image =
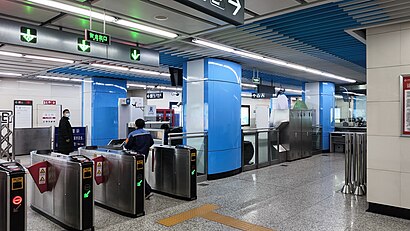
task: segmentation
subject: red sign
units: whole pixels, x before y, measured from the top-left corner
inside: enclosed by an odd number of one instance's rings
[[[56,100],[43,100],[43,105],[56,105],[57,104]]]
[[[101,185],[100,184],[105,182],[104,171],[104,164],[105,158],[102,156],[100,156],[93,159],[95,165],[94,169],[95,173],[94,174],[97,185]]]
[[[21,196],[16,196],[12,199],[12,203],[15,205],[20,205],[21,204],[23,199],[22,198]]]
[[[33,165],[28,168],[28,169],[30,173],[40,192],[43,193],[50,190],[48,189],[51,188],[48,184],[48,169],[49,165],[47,161],[43,161],[45,162],[40,162]]]
[[[402,87],[402,93],[401,91],[402,97],[402,135],[410,135],[410,76],[402,76],[402,83],[401,81]]]

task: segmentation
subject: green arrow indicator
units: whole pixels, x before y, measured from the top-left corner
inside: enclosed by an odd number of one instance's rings
[[[142,180],[138,181],[140,182],[137,182],[137,187],[140,187],[142,183]]]
[[[137,49],[131,49],[131,51],[130,56],[131,60],[138,61],[140,60],[140,51]]]
[[[90,191],[89,189],[87,193],[84,193],[84,199],[87,199],[88,198],[90,193],[91,193],[91,189]]]
[[[37,42],[36,37],[37,39],[37,31],[35,29],[25,28],[27,27],[22,27],[21,30],[21,41],[31,43],[35,43]]]
[[[78,50],[84,52],[90,52],[91,48],[90,50],[91,47],[88,41],[87,41],[83,39],[79,38],[78,41]]]
[[[194,175],[196,170],[192,170],[191,175]]]

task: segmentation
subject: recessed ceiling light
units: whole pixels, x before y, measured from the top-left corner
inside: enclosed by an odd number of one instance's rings
[[[166,16],[160,15],[158,15],[154,17],[155,19],[160,21],[164,21],[168,20],[168,17]]]

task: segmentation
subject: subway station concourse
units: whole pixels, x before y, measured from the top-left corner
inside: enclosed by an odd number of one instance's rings
[[[157,230],[352,231],[410,231],[410,1],[406,0],[0,0],[0,231],[105,230]]]

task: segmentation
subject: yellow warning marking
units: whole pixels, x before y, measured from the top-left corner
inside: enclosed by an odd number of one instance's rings
[[[212,221],[241,230],[248,231],[273,231],[273,229],[266,228],[258,225],[253,224],[243,221],[227,216],[216,213],[213,211],[219,208],[218,206],[210,204],[206,204],[200,207],[190,210],[162,220],[158,221],[158,223],[165,226],[170,227],[191,219],[196,217],[200,217]]]
[[[256,225],[243,221],[227,216],[221,215],[217,213],[213,212],[209,212],[209,213],[203,215],[202,218],[222,224],[228,226],[241,230],[263,231],[272,231],[272,229],[271,229]]]
[[[46,173],[45,168],[40,168],[40,173]]]
[[[218,206],[209,204],[207,204],[197,208],[193,209],[186,212],[181,213],[171,217],[158,221],[158,223],[168,227],[170,227],[196,217],[199,217],[214,210],[219,208]]]
[[[12,190],[15,191],[13,190],[18,190],[23,189],[23,177],[15,177],[17,178],[12,178]]]
[[[98,162],[97,165],[97,167],[101,167],[102,166],[102,162]]]

